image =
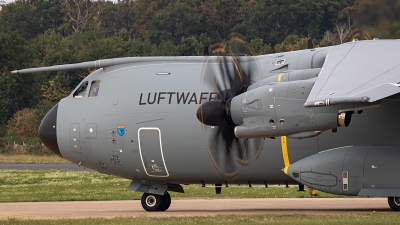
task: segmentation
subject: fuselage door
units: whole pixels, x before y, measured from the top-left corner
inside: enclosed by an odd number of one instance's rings
[[[142,162],[145,171],[147,175],[155,177],[168,177],[169,175],[165,162],[163,154],[162,144],[161,137],[161,131],[157,128],[140,128],[138,131],[139,149]]]

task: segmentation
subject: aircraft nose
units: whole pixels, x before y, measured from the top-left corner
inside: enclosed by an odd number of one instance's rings
[[[62,156],[59,149],[57,139],[56,125],[58,108],[58,104],[57,104],[49,111],[41,122],[38,133],[41,140],[44,145],[49,149],[61,157],[63,157]]]

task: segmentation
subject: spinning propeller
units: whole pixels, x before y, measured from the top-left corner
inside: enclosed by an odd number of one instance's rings
[[[202,104],[197,111],[197,117],[200,123],[213,127],[211,141],[209,145],[209,153],[213,163],[217,170],[221,172],[219,157],[219,149],[223,146],[224,157],[225,174],[229,180],[234,180],[238,172],[235,164],[235,160],[241,167],[246,167],[250,161],[248,156],[249,152],[249,140],[238,139],[234,133],[235,125],[232,120],[230,112],[230,105],[232,98],[241,94],[247,91],[247,87],[251,84],[251,79],[252,75],[247,61],[245,61],[245,57],[223,56],[218,57],[217,65],[213,66],[206,64],[205,75],[205,83],[214,86],[217,91],[217,95],[216,99]],[[258,149],[256,156],[257,157],[261,148],[262,140],[255,138],[256,145]]]
[[[230,111],[230,103],[233,97],[237,96],[247,91],[247,88],[250,84],[250,71],[248,67],[243,67],[239,59],[234,57],[219,57],[217,67],[219,71],[213,74],[213,81],[218,91],[216,100],[202,104],[197,111],[197,119],[204,124],[211,126],[222,126],[226,125],[234,128],[235,126],[231,118]],[[206,79],[206,81],[210,81],[210,79]]]

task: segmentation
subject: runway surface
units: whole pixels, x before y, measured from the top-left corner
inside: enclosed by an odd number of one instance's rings
[[[364,212],[383,211],[392,212],[387,203],[387,198],[311,198],[307,199],[295,198],[271,198],[269,199],[202,199],[172,200],[172,204],[168,211],[164,212],[147,212],[142,209],[140,201],[136,200],[116,201],[80,201],[58,202],[31,202],[9,203],[0,203],[0,219],[15,218],[28,219],[73,218],[96,217],[112,218],[118,216],[206,216],[211,216],[219,214],[322,214],[335,214],[357,212]]]
[[[2,169],[21,170],[58,170],[77,171],[93,171],[90,169],[86,168],[73,164],[0,164],[0,170]]]

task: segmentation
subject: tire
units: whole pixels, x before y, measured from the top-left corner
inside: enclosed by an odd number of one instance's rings
[[[147,211],[160,211],[161,208],[163,208],[163,196],[159,195],[144,193],[142,196],[141,201],[142,207]]]
[[[171,203],[171,199],[170,194],[166,191],[164,195],[162,196],[161,196],[163,200],[163,204],[160,210],[161,211],[165,211],[170,207]]]
[[[395,211],[400,211],[400,197],[388,197],[388,203],[391,209]]]

